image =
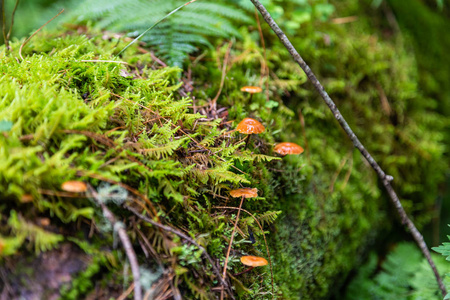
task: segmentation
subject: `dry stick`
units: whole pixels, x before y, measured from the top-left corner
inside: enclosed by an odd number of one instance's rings
[[[24,60],[23,56],[22,55],[22,50],[24,46],[28,43],[31,38],[35,35],[44,27],[49,23],[55,19],[57,17],[63,12],[64,12],[64,9],[60,9],[62,10],[56,15],[48,21],[37,30],[28,38],[24,41],[20,47],[19,51],[19,55],[22,60]]]
[[[117,227],[117,232],[129,261],[133,275],[134,285],[134,300],[142,300],[142,292],[140,282],[140,274],[138,261],[135,253],[132,247],[132,245],[127,235],[126,231],[123,227],[119,226],[117,221],[114,215],[106,206],[99,197],[99,196],[95,190],[91,185],[88,185],[88,189],[93,196],[93,198],[97,204],[101,207],[103,214],[106,217],[115,230]]]
[[[332,112],[334,116],[353,143],[376,172],[381,180],[392,202],[401,218],[402,224],[406,226],[410,231],[417,244],[433,270],[435,278],[444,297],[446,294],[446,289],[431,257],[430,253],[421,233],[417,229],[412,221],[408,217],[398,197],[390,183],[393,179],[393,177],[385,173],[374,159],[364,147],[347,123],[335,104],[310,68],[306,63],[280,28],[272,18],[266,8],[257,0],[250,0],[259,11],[265,20],[278,37],[294,59],[303,70],[318,92]]]
[[[243,196],[242,196],[235,222],[231,236],[225,259],[223,272],[222,276],[224,281],[226,279],[226,275],[228,260],[232,245],[234,237],[234,236],[239,219],[241,208],[245,197]],[[221,291],[221,295],[220,299],[222,300],[223,298],[223,288]]]
[[[202,250],[202,253],[212,266],[213,271],[221,283],[226,289],[231,299],[235,300],[233,293],[230,287],[227,282],[222,279],[220,272],[215,265],[213,259],[209,255],[204,247],[200,246],[197,242],[185,234],[171,227],[162,224],[142,215],[136,210],[132,207],[126,206],[127,209],[133,213],[139,218],[159,228],[177,235]]]

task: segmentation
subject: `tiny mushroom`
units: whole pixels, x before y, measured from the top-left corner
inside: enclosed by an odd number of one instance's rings
[[[294,143],[288,142],[282,142],[284,143],[280,143],[275,146],[274,151],[283,156],[287,155],[288,154],[300,154],[304,152],[304,149],[300,146]]]
[[[254,256],[242,256],[240,260],[242,264],[251,267],[235,275],[236,276],[246,273],[250,271],[255,267],[264,266],[268,264],[268,262],[265,258]]]
[[[87,186],[84,182],[80,181],[66,181],[61,185],[61,189],[68,192],[80,193],[88,191],[87,190]]]
[[[30,194],[26,194],[22,195],[22,196],[20,200],[20,202],[24,203],[28,203],[33,201],[33,196]]]
[[[261,133],[265,131],[265,127],[258,121],[254,119],[250,118],[245,118],[240,122],[236,128],[236,130],[243,134],[257,134]]]
[[[230,195],[235,198],[241,197],[248,198],[258,197],[258,192],[257,188],[239,188],[241,189],[232,190],[230,191]]]
[[[247,92],[251,94],[257,93],[261,93],[262,92],[262,88],[255,86],[245,86],[240,89],[243,92]]]
[[[252,134],[257,134],[261,133],[265,131],[265,127],[258,121],[254,119],[250,118],[245,118],[240,122],[236,128],[237,131],[243,134],[246,134],[250,136],[247,139],[245,148],[246,148]]]
[[[246,92],[250,94],[249,102],[250,101],[252,100],[253,94],[257,93],[261,93],[262,92],[262,88],[255,86],[245,86],[240,89],[242,92]]]
[[[261,257],[253,256],[242,256],[240,260],[242,264],[252,267],[264,266],[268,264],[268,262],[265,258]]]

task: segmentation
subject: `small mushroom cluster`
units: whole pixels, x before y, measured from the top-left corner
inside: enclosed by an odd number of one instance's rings
[[[261,133],[265,131],[265,127],[258,121],[252,118],[245,118],[237,125],[236,130],[242,134],[247,134],[248,136],[245,148],[247,148],[248,143],[252,135],[253,134],[257,134]],[[290,142],[283,142],[278,144],[274,147],[274,151],[280,155],[283,156],[290,154],[300,154],[304,152],[304,149],[300,146],[294,143]],[[252,86],[245,86],[240,89],[242,92],[246,92],[251,94],[251,96],[256,93],[262,92],[262,89],[260,87]]]
[[[236,129],[239,133],[248,135],[245,148],[247,148],[248,143],[252,135],[261,133],[265,131],[265,127],[258,121],[252,118],[245,118],[237,125]],[[284,156],[294,154],[300,154],[304,152],[304,149],[300,146],[291,142],[283,142],[278,144],[274,147],[274,151],[279,155]],[[255,188],[242,188],[230,191],[230,195],[235,198],[242,197],[238,212],[235,222],[236,225],[239,220],[239,216],[244,198],[248,198],[257,197],[258,190]],[[250,268],[234,275],[239,275],[247,272],[258,266],[263,266],[269,264],[265,258],[254,256],[241,256],[241,262],[245,265],[250,266]],[[250,93],[252,95],[260,92],[263,90],[258,87],[244,86],[241,91]],[[236,227],[233,229],[227,253],[227,258],[230,252]],[[226,271],[227,261],[225,261],[224,270],[224,277]]]

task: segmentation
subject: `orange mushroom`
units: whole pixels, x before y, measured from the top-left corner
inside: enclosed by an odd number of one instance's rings
[[[243,134],[257,134],[261,133],[265,131],[265,127],[258,121],[254,119],[250,118],[245,118],[240,122],[236,128],[236,130]]]
[[[246,150],[249,141],[252,134],[257,134],[261,133],[265,131],[265,127],[258,121],[254,119],[250,118],[245,118],[240,122],[236,128],[237,131],[243,134],[245,134],[249,135],[246,142],[245,148]]]
[[[251,94],[257,93],[261,93],[262,92],[262,88],[255,86],[245,86],[240,89],[243,92],[247,92]]]
[[[87,190],[87,186],[84,182],[80,181],[66,181],[61,185],[61,189],[68,192],[80,193],[88,191]]]
[[[304,152],[304,149],[300,146],[294,143],[288,142],[278,143],[274,148],[274,151],[281,155],[294,154],[300,154]]]
[[[247,265],[245,266],[255,267],[260,266],[264,266],[268,264],[268,262],[265,258],[261,257],[253,256],[242,256],[240,260],[242,264]]]
[[[261,93],[262,92],[262,88],[255,86],[245,86],[240,89],[242,92],[246,92],[250,94],[249,100],[247,101],[251,102],[253,95],[253,94],[257,93]]]
[[[235,198],[242,197],[246,198],[250,198],[257,197],[258,195],[258,190],[255,188],[243,188],[239,189],[233,190],[230,191],[230,195]]]
[[[252,256],[242,256],[240,260],[242,264],[246,265],[251,267],[241,272],[234,275],[235,276],[237,276],[245,273],[250,271],[255,267],[268,265],[268,261],[264,258],[262,257]]]
[[[30,194],[26,194],[22,195],[22,196],[20,200],[20,202],[24,203],[28,203],[33,201],[33,196]]]

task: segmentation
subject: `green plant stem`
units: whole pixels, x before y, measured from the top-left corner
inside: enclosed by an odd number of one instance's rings
[[[250,0],[258,10],[271,28],[289,52],[293,59],[298,63],[332,112],[334,116],[351,140],[378,175],[382,182],[387,192],[401,219],[403,225],[406,225],[423,254],[426,258],[434,273],[435,277],[443,296],[446,296],[446,289],[433,261],[431,255],[423,237],[414,224],[407,215],[395,191],[390,182],[394,179],[392,176],[386,174],[370,154],[361,143],[344,118],[333,101],[315,75],[300,55],[287,37],[270,15],[266,8],[257,0]]]

